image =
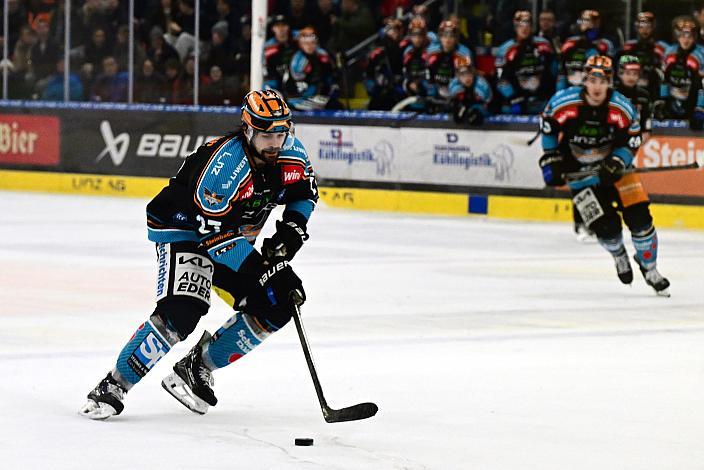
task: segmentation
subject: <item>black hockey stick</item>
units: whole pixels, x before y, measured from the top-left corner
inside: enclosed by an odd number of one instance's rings
[[[325,399],[319,379],[314,365],[306,335],[302,324],[299,303],[296,298],[298,294],[294,293],[292,297],[293,318],[295,322],[298,334],[305,357],[313,382],[325,421],[331,423],[360,420],[369,418],[375,415],[378,410],[378,406],[373,403],[362,403],[337,410],[330,408]]]
[[[637,168],[626,169],[622,174],[639,173],[645,173],[680,170],[695,169],[699,168],[698,162],[696,162],[689,164],[657,167]],[[596,169],[587,170],[567,173],[562,174],[563,179],[570,181],[597,175],[599,171]]]
[[[542,134],[542,130],[540,128],[533,137],[526,142],[527,147],[528,146],[531,146],[541,135]]]

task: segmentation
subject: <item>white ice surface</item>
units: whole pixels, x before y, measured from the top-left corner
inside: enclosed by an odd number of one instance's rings
[[[632,288],[619,284],[609,256],[597,245],[578,245],[567,224],[510,223],[468,218],[445,218],[350,212],[320,207],[310,225],[311,238],[294,263],[309,294],[303,317],[327,398],[333,408],[371,400],[381,407],[377,417],[355,423],[327,424],[322,419],[293,324],[272,336],[258,350],[215,375],[219,404],[203,417],[190,413],[160,388],[159,381],[199,337],[203,326],[213,332],[228,316],[228,309],[218,300],[190,338],[178,346],[127,396],[125,413],[107,422],[92,422],[77,415],[86,394],[113,365],[120,348],[152,310],[156,266],[153,246],[146,240],[144,201],[0,192],[0,468],[5,469],[443,469],[615,469],[704,469],[704,233],[660,230],[661,270],[672,282],[672,298],[656,298],[637,273]],[[314,437],[314,447],[294,447],[295,437]]]

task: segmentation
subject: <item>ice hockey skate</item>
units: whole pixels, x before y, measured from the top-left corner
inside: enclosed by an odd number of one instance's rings
[[[646,283],[654,289],[657,295],[665,297],[670,297],[669,289],[670,283],[668,279],[661,275],[655,266],[649,269],[645,268],[637,256],[634,256],[634,259],[638,265]]]
[[[633,272],[629,261],[628,254],[624,249],[620,254],[614,256],[614,258],[617,274],[620,280],[624,284],[631,284],[633,280]]]
[[[204,345],[212,338],[209,332],[205,331],[198,342],[185,357],[176,363],[173,368],[174,372],[169,375],[162,380],[162,387],[181,403],[190,410],[199,414],[205,414],[210,406],[216,405],[217,400],[212,389],[214,382],[210,369],[204,365],[201,355]]]
[[[98,420],[103,420],[120,414],[124,408],[123,401],[126,391],[113,377],[110,372],[87,396],[88,400],[86,404],[78,411],[83,415],[91,419]]]

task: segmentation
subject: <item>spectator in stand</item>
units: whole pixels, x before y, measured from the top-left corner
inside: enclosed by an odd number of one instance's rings
[[[299,50],[293,55],[290,66],[291,78],[285,85],[288,105],[299,110],[325,109],[329,106],[334,90],[334,82],[333,78],[334,68],[331,58],[327,52],[318,46],[317,37],[312,27],[306,27],[300,31],[298,38]]]
[[[248,87],[249,79],[251,56],[251,17],[248,15],[244,15],[240,21],[240,35],[235,44],[235,48],[236,52],[235,59],[237,66],[237,71],[242,77],[244,86]]]
[[[234,45],[234,38],[238,38],[240,31],[240,16],[238,13],[234,0],[217,0],[216,5],[216,14],[215,23],[224,22],[228,25],[228,40],[225,42],[226,46],[232,48]]]
[[[427,32],[427,28],[425,20],[421,17],[414,17],[409,24],[408,31],[410,43],[406,48],[403,55],[403,70],[404,80],[403,85],[405,93],[409,96],[427,97],[431,86],[429,81],[430,75],[428,67],[426,50],[430,44]]]
[[[9,35],[8,50],[13,51],[21,33],[21,27],[17,27],[26,24],[27,12],[25,5],[18,0],[8,0],[8,24],[12,26],[9,27]],[[0,46],[4,45],[4,41],[7,36],[4,30],[4,21],[0,21]],[[0,12],[2,12],[4,5],[0,5]]]
[[[489,114],[489,104],[492,99],[492,95],[491,86],[482,76],[477,73],[468,57],[458,57],[455,66],[456,76],[450,84],[449,89],[452,102],[452,113],[454,121],[459,124],[466,124],[472,126],[479,126]]]
[[[307,8],[305,0],[290,0],[288,8],[284,10],[284,14],[287,18],[290,26],[292,30],[297,31],[302,29],[305,27],[310,26],[313,21],[313,16],[311,10]]]
[[[207,58],[204,63],[206,70],[210,70],[212,67],[217,66],[221,72],[228,76],[233,75],[237,70],[237,64],[235,58],[235,54],[231,46],[228,46],[229,29],[227,21],[218,21],[211,29],[211,45],[207,54]]]
[[[704,1],[698,1],[698,7],[694,10],[694,14],[697,20],[698,28],[699,29],[698,34],[698,39],[697,44],[704,46]]]
[[[176,58],[169,58],[165,64],[165,88],[166,102],[172,104],[177,102],[183,96],[184,92],[182,88],[184,83],[180,79],[182,69],[180,61]]]
[[[233,103],[234,92],[230,81],[224,77],[221,69],[216,65],[210,68],[208,81],[202,89],[200,96],[200,104],[204,105],[223,106],[227,106]]]
[[[84,77],[90,80],[97,74],[97,70],[101,67],[103,59],[111,53],[111,49],[106,40],[106,34],[104,29],[99,27],[94,29],[91,35],[91,40],[83,47],[83,60],[82,73]]]
[[[79,22],[71,27],[77,27],[87,31],[94,31],[99,28],[112,38],[119,24],[123,24],[127,22],[127,18],[123,16],[124,10],[120,10],[122,6],[118,0],[86,0],[82,7],[78,7],[78,16]]]
[[[174,93],[172,97],[174,104],[193,104],[195,71],[195,60],[194,56],[190,56],[186,60],[181,71],[176,80],[176,84],[174,88]]]
[[[655,117],[659,119],[665,118],[674,119],[688,119],[692,130],[701,130],[704,126],[704,91],[702,87],[702,80],[704,76],[704,46],[697,45],[697,37],[699,29],[693,17],[689,16],[678,16],[673,21],[673,34],[675,42],[665,50],[664,67],[664,77],[659,101],[655,103]]]
[[[55,71],[56,61],[60,53],[59,46],[50,37],[49,23],[43,17],[35,22],[35,29],[37,36],[37,42],[31,47],[30,55],[35,76],[35,79],[40,80],[46,79]]]
[[[134,98],[136,102],[147,103],[164,103],[167,101],[166,80],[164,76],[158,72],[152,60],[148,59],[144,59],[135,80]]]
[[[471,53],[467,47],[459,43],[459,32],[456,23],[446,20],[439,25],[439,36],[440,44],[433,44],[428,47],[426,51],[426,58],[429,74],[431,86],[428,93],[432,96],[447,99],[450,97],[449,86],[450,82],[455,78],[455,62],[460,58],[466,58],[472,60]]]
[[[323,47],[328,47],[333,34],[334,24],[339,14],[332,0],[318,0],[316,10],[313,16],[313,21],[312,25],[318,34],[319,42]]]
[[[265,88],[283,91],[283,86],[284,78],[290,74],[289,69],[289,65],[293,56],[298,49],[298,44],[291,36],[290,29],[286,18],[282,15],[277,15],[272,20],[271,28],[275,36],[268,40],[265,45]]]
[[[502,112],[506,114],[537,114],[542,112],[547,102],[554,93],[558,66],[554,50],[547,39],[532,34],[532,14],[526,10],[518,10],[514,15],[513,22],[516,35],[514,39],[508,40],[498,49],[496,59],[496,67],[498,78],[497,89],[503,99]]]
[[[376,28],[374,19],[368,7],[359,0],[342,0],[341,5],[341,16],[338,18],[333,17],[333,34],[330,44],[330,49],[335,52],[343,52],[349,49],[375,33]]]
[[[559,33],[556,26],[556,20],[555,13],[551,10],[542,10],[539,15],[539,30],[538,35],[550,42],[555,52],[561,50],[561,41]]]
[[[156,69],[159,73],[164,74],[166,67],[166,63],[171,60],[179,60],[178,54],[174,48],[164,40],[164,31],[158,26],[154,26],[150,32],[150,47],[147,51],[147,56],[153,63]]]
[[[373,110],[389,110],[406,95],[403,89],[403,51],[400,46],[403,35],[403,26],[400,20],[391,17],[386,19],[384,33],[379,45],[369,55],[364,84],[370,97],[368,109]]]
[[[9,73],[8,93],[11,98],[18,99],[25,99],[30,98],[36,81],[31,59],[31,50],[37,40],[37,36],[34,30],[27,25],[21,27],[19,37],[16,43],[8,65]]]
[[[561,62],[557,85],[558,90],[573,86],[577,86],[582,84],[584,65],[588,58],[595,55],[605,55],[613,58],[614,48],[612,43],[609,39],[602,37],[600,29],[601,23],[600,13],[595,10],[583,10],[577,22],[581,34],[568,38],[564,43],[561,50]]]
[[[119,72],[117,61],[113,56],[109,55],[103,58],[102,63],[103,73],[97,77],[92,85],[91,96],[91,101],[108,102],[126,102],[128,94],[128,77],[127,72]]]
[[[195,47],[195,0],[178,0],[178,8],[171,21],[168,28],[168,35],[167,39],[178,53],[179,57],[182,62],[192,53]]]
[[[118,66],[120,70],[127,70],[129,61],[129,25],[120,25],[117,30],[117,40],[112,52],[112,54],[118,62]],[[142,44],[135,40],[134,51],[134,62],[137,66],[143,62],[145,58],[145,52]]]
[[[159,0],[158,5],[153,6],[152,10],[143,26],[142,36],[147,44],[150,40],[150,34],[156,26],[161,29],[162,33],[169,30],[169,25],[174,21],[174,17],[177,8],[176,4],[178,0]]]
[[[36,91],[40,92],[40,99],[48,101],[64,101],[64,57],[58,57],[55,64],[55,73],[49,76],[43,89]],[[69,73],[69,100],[74,101],[82,101],[84,97],[84,92],[82,83],[79,76],[74,73]]]

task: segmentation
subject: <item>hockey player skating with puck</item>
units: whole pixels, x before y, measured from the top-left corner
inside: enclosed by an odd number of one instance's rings
[[[574,203],[586,225],[596,233],[599,242],[614,258],[619,279],[626,285],[633,281],[633,273],[622,235],[620,212],[631,233],[636,253],[634,258],[647,283],[660,295],[668,295],[669,281],[660,274],[656,267],[658,239],[649,210],[649,201],[637,175],[626,171],[631,165],[635,154],[641,142],[641,130],[637,111],[629,100],[611,87],[613,70],[611,58],[604,56],[593,56],[586,61],[584,84],[560,91],[551,98],[541,118],[542,141],[544,153],[539,162],[546,185],[559,186],[567,183],[572,192]],[[564,180],[567,173],[593,169],[593,174],[577,179]]]
[[[212,336],[206,331],[193,349],[174,366],[174,372],[164,379],[162,386],[192,411],[203,414],[218,401],[212,390],[212,371],[227,366],[252,350],[270,335],[288,323],[292,316],[291,301],[301,304],[306,299],[301,281],[288,264],[307,238],[306,226],[318,198],[315,178],[303,145],[294,137],[290,111],[283,99],[274,91],[253,91],[246,96],[242,108],[242,126],[238,131],[205,144],[187,158],[176,176],[147,206],[148,239],[155,242],[159,273],[157,281],[157,304],[153,313],[137,330],[118,355],[116,365],[88,396],[88,401],[79,412],[92,419],[104,419],[122,413],[125,393],[144,377],[177,342],[185,340],[194,330],[199,320],[209,310],[211,286],[225,292],[233,301],[236,313]],[[276,233],[263,242],[261,255],[252,245],[275,205],[285,205],[282,220],[276,222]]]

